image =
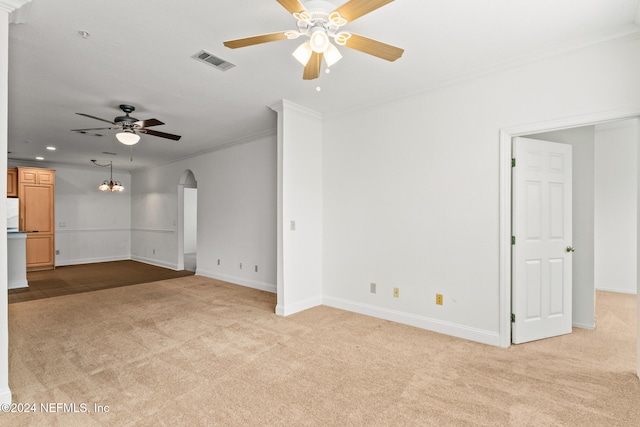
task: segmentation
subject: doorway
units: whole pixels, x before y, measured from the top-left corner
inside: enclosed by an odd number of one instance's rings
[[[500,294],[500,308],[499,317],[500,343],[501,347],[509,347],[511,343],[511,236],[512,225],[511,218],[512,195],[511,178],[512,140],[516,137],[607,123],[620,120],[637,118],[640,114],[640,109],[634,110],[620,110],[593,114],[557,120],[502,129],[500,133],[500,280],[499,290]],[[639,300],[640,295],[637,291],[639,287],[636,280],[636,290]],[[640,329],[638,335],[638,343],[640,346]],[[637,368],[640,373],[640,360]],[[635,161],[640,164],[636,157]]]
[[[177,225],[178,245],[178,269],[196,272],[197,268],[197,221],[198,223],[197,208],[198,204],[197,199],[197,182],[193,173],[191,170],[185,170],[180,179],[178,186],[178,221]]]

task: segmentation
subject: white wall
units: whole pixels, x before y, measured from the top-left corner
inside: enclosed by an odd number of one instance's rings
[[[595,209],[595,126],[590,126],[575,128],[532,135],[528,137],[536,139],[568,144],[572,145],[573,161],[573,195],[572,202],[573,237],[572,246],[577,249],[572,255],[572,274],[573,278],[572,299],[572,321],[574,326],[591,329],[595,329],[595,292],[594,275]]]
[[[390,103],[325,119],[323,130],[323,218],[324,300],[327,304],[500,346],[500,231],[499,130],[506,128],[640,106],[640,55],[640,41],[635,39],[590,48],[398,100]],[[435,293],[444,294],[444,306],[435,305]],[[369,293],[369,282],[378,283],[378,293]],[[392,287],[400,287],[400,298],[392,297]]]
[[[195,253],[197,250],[197,188],[184,188],[184,253]]]
[[[640,377],[640,326],[640,303],[640,275],[637,275],[637,292],[636,303],[637,322],[636,324],[637,334],[636,345],[637,343],[636,358],[636,376]],[[637,200],[640,204],[640,173],[637,173]],[[637,250],[636,265],[640,265],[640,250]],[[638,230],[640,231],[640,215],[638,215],[636,225]],[[637,128],[637,140],[640,141],[640,124]],[[640,165],[640,149],[638,149],[637,163]],[[635,209],[640,209],[637,204]],[[638,239],[640,242],[640,237]]]
[[[8,312],[7,308],[8,302],[6,290],[8,281],[7,272],[7,247],[6,224],[6,206],[3,202],[0,207],[0,339],[0,404],[11,403],[12,399],[9,387],[8,358]],[[0,151],[6,154],[8,146],[7,139],[8,119],[8,46],[9,14],[31,0],[0,0]],[[6,198],[6,174],[1,174],[5,176],[0,178],[0,198]],[[7,166],[6,156],[0,156],[0,170],[5,170]]]
[[[197,274],[269,291],[276,292],[276,138],[272,132],[194,157],[137,172],[132,175],[132,258],[146,262],[175,269],[178,262],[178,240],[176,224],[178,212],[177,197],[179,180],[186,169],[191,170],[197,179],[198,192],[197,215]]]
[[[595,141],[596,161],[595,165],[596,181],[595,193],[596,201],[595,219],[596,229],[595,285],[597,289],[619,292],[637,293],[637,173],[638,119],[608,123],[596,126]]]
[[[7,264],[6,206],[5,202],[0,204],[0,324],[0,404],[10,403],[12,399],[9,387],[8,356],[8,302],[7,291],[8,287]],[[8,105],[8,18],[10,10],[6,4],[0,1],[0,152],[7,153]],[[0,195],[2,199],[6,198],[6,174],[1,174],[0,181]],[[0,170],[4,170],[7,165],[6,156],[2,155],[0,159]]]
[[[322,226],[323,222],[322,195],[322,119],[317,113],[287,101],[272,107],[278,114],[278,264],[277,291],[278,297],[276,313],[280,315],[289,315],[308,308],[322,304],[322,250],[323,246]]]
[[[41,167],[56,170],[55,197],[55,248],[60,252],[55,259],[56,266],[131,259],[131,182],[129,173],[117,170],[113,171],[113,179],[121,182],[125,188],[124,192],[103,192],[97,189],[101,182],[110,178],[110,169],[90,165],[86,167],[55,165],[40,162],[36,163],[10,160],[9,166]]]

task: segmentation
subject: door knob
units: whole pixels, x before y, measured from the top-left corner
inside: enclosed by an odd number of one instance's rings
[[[571,246],[567,246],[566,248],[566,252],[575,252],[575,248]]]

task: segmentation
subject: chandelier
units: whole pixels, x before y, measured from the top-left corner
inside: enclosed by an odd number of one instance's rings
[[[112,161],[108,164],[104,165],[100,164],[95,160],[91,160],[91,162],[98,166],[103,167],[110,167],[110,180],[105,180],[99,185],[98,189],[102,191],[121,192],[125,189],[119,181],[114,181],[113,178],[112,165]]]

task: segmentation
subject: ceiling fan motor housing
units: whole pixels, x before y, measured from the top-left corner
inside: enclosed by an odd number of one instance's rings
[[[126,116],[119,116],[114,119],[114,123],[121,123],[126,126],[134,123],[138,121],[138,119],[129,116],[129,114],[135,110],[135,107],[130,105],[125,104],[121,104],[119,107],[125,112]]]

